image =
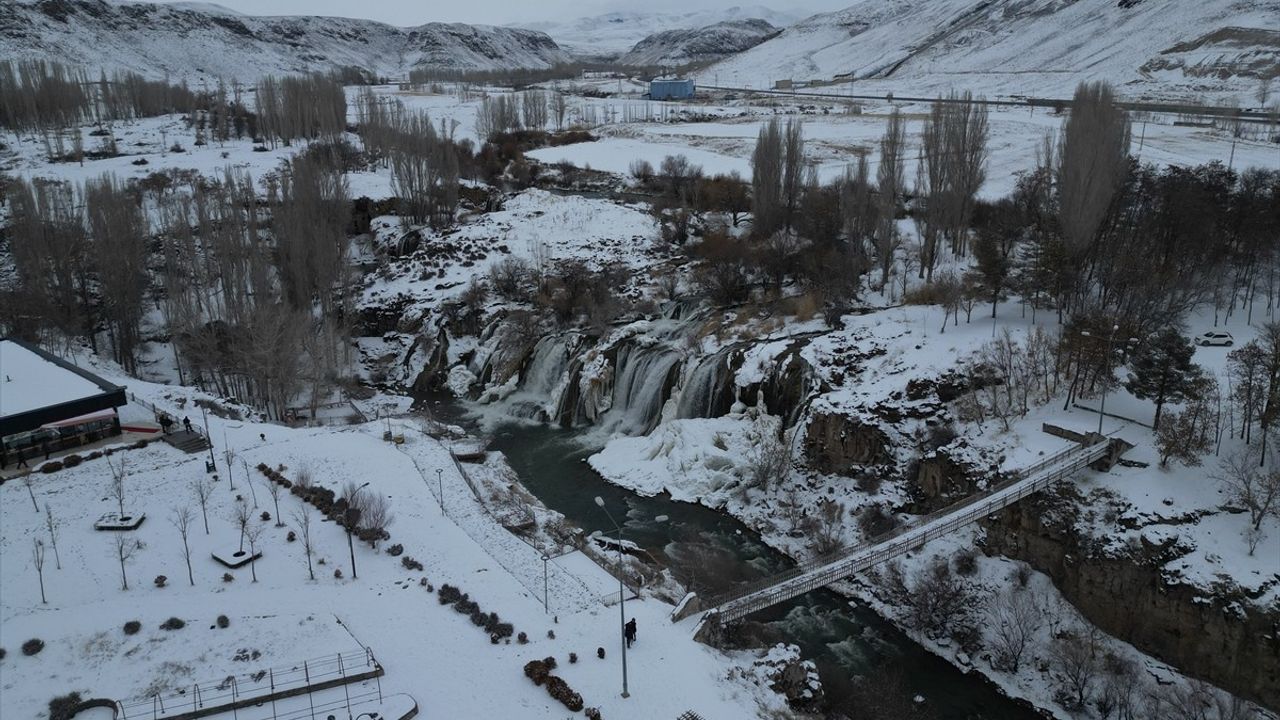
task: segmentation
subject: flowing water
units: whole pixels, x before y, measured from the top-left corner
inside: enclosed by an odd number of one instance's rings
[[[623,511],[625,538],[645,548],[687,586],[706,594],[726,589],[736,582],[758,578],[788,567],[792,561],[765,545],[751,529],[729,516],[695,504],[676,502],[665,496],[643,497],[604,481],[585,461],[596,450],[587,438],[600,438],[599,433],[585,433],[526,422],[502,423],[490,429],[491,449],[502,452],[524,485],[545,504],[589,532],[613,528],[593,499],[601,496],[616,518]],[[850,677],[871,675],[891,667],[908,696],[920,696],[945,720],[1030,720],[1041,717],[1022,703],[1005,698],[981,677],[966,674],[928,652],[869,609],[826,590],[819,590],[756,614],[748,628],[751,637],[767,642],[787,641],[801,646],[805,657],[816,661],[832,705],[852,718],[866,718],[850,701]],[[424,399],[439,419],[470,425],[467,408],[452,400]],[[614,408],[628,429],[645,432],[652,408],[629,415],[625,408]],[[653,395],[630,382],[642,405]],[[662,514],[669,518],[665,523],[651,521]],[[666,362],[659,353],[648,362]],[[559,365],[545,356],[537,362]],[[662,371],[636,374],[661,375]]]

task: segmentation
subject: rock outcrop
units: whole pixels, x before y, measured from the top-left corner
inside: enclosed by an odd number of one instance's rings
[[[1127,555],[1112,557],[1100,552],[1097,541],[1076,531],[1074,500],[1057,496],[1031,498],[1004,511],[986,524],[985,552],[1022,560],[1049,576],[1060,591],[1092,624],[1192,676],[1197,677],[1274,710],[1280,709],[1280,608],[1261,609],[1232,587],[1215,588],[1213,592],[1183,584],[1171,584],[1162,576],[1161,567],[1182,551],[1175,546],[1143,544],[1129,549]]]

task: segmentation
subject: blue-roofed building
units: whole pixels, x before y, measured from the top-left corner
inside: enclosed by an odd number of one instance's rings
[[[653,100],[674,100],[691,99],[694,94],[694,83],[692,79],[669,78],[657,78],[650,81],[649,86],[649,97]]]

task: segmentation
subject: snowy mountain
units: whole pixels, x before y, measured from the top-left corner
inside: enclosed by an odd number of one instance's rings
[[[372,21],[330,17],[264,17],[244,15],[209,4],[106,3],[101,0],[40,0],[18,3],[6,0],[0,15],[0,59],[56,59],[93,68],[127,69],[150,75],[197,80],[204,77],[220,77],[251,81],[265,74],[284,74],[328,69],[339,66],[357,66],[390,76],[399,76],[416,67],[473,70],[508,68],[542,68],[569,61],[569,56],[545,33],[530,30],[460,24],[431,23],[405,29]]]
[[[778,79],[830,81],[837,76],[870,81],[867,89],[934,92],[953,86],[990,94],[1068,94],[1081,79],[1108,79],[1129,96],[1187,97],[1230,90],[1242,99],[1257,83],[1258,74],[1280,74],[1280,0],[929,0],[860,0],[843,10],[818,15],[793,25],[777,37],[705,70],[703,76],[718,72],[722,83],[760,84]]]
[[[781,30],[761,18],[736,21],[727,21],[700,28],[662,31],[649,36],[639,42],[627,53],[617,60],[623,64],[641,66],[676,66],[721,59],[752,48],[777,34]]]
[[[562,48],[576,55],[616,57],[629,52],[637,44],[656,34],[672,30],[690,30],[728,22],[761,19],[777,27],[785,27],[800,19],[800,15],[777,11],[761,6],[737,6],[724,9],[713,9],[693,11],[685,13],[615,12],[563,22],[526,23],[521,26],[547,32]]]

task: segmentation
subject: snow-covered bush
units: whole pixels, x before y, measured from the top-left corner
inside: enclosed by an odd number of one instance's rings
[[[388,554],[394,557],[399,556],[403,553],[404,549],[402,544],[397,543],[388,547],[386,550],[387,554]]]
[[[219,615],[216,620],[217,627],[221,629],[225,629],[229,626],[230,622],[228,616],[224,615]]]
[[[574,712],[581,711],[584,706],[583,700],[580,694],[572,690],[566,681],[556,675],[550,675],[546,680],[546,686],[549,694],[566,706],[569,710]]]
[[[167,583],[167,576],[163,575],[159,575],[154,579],[154,583],[157,588],[163,588]]]
[[[36,637],[23,643],[21,647],[22,651],[25,656],[33,656],[39,653],[44,647],[44,642]]]
[[[71,720],[81,704],[82,700],[79,693],[74,691],[65,695],[56,697],[49,701],[49,720]]]
[[[537,685],[542,686],[546,681],[549,675],[550,670],[542,660],[532,660],[524,665],[524,674],[529,678]]]
[[[171,617],[160,625],[161,629],[168,631],[171,631],[181,629],[185,626],[185,621],[176,617]]]
[[[576,664],[578,659],[576,652],[570,652],[568,658],[568,662],[571,664]]]
[[[137,633],[141,630],[142,625],[140,621],[133,620],[125,623],[123,627],[123,632],[127,635],[133,635]]]

